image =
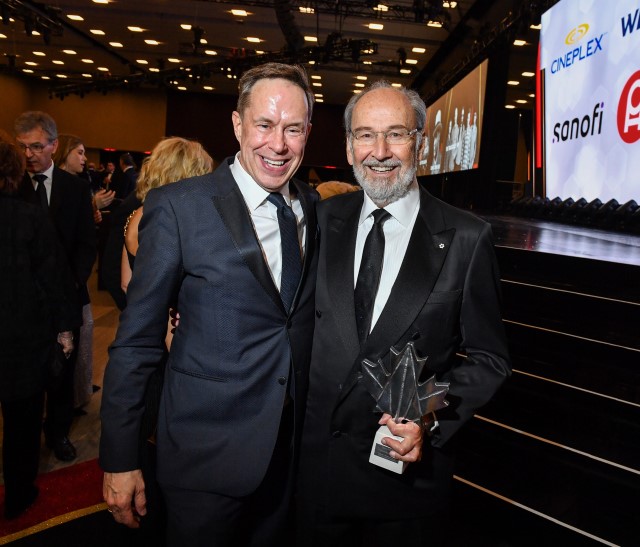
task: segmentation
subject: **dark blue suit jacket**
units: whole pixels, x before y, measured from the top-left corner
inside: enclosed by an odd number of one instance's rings
[[[316,226],[315,215],[316,193],[301,182],[291,181],[303,207],[308,229],[302,278],[291,313],[286,313],[265,261],[244,200],[228,166],[233,160],[228,158],[214,173],[181,181],[153,191],[146,198],[140,229],[140,245],[124,311],[106,370],[102,408],[101,466],[107,471],[116,472],[139,468],[137,449],[139,428],[146,381],[162,357],[169,305],[177,305],[181,318],[172,343],[161,402],[158,431],[158,480],[185,489],[203,490],[240,498],[254,491],[264,476],[275,444],[290,372],[294,370],[296,425],[300,425],[306,394],[314,314]]]

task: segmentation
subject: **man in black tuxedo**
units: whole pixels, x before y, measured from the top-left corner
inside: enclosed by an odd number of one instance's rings
[[[96,257],[95,229],[90,188],[85,181],[53,165],[52,156],[58,145],[56,124],[52,117],[43,112],[30,111],[22,114],[14,121],[17,144],[24,152],[26,159],[26,172],[19,190],[20,195],[24,200],[38,204],[49,213],[75,278],[80,308],[90,302],[86,284]],[[77,354],[76,348],[67,361],[60,377],[53,382],[47,391],[46,417],[44,427],[46,442],[60,461],[72,461],[76,456],[75,448],[68,437],[73,415],[73,382],[75,362]],[[77,339],[80,329],[73,335]]]
[[[135,190],[138,174],[135,169],[135,163],[131,154],[127,152],[121,155],[119,159],[119,165],[120,169],[113,172],[110,179],[110,189],[115,191],[115,198],[120,201],[125,199],[129,194]]]
[[[167,506],[169,546],[258,546],[283,545],[290,498],[295,440],[299,437],[306,392],[314,314],[316,224],[315,213],[316,193],[303,183],[292,178],[302,160],[309,131],[314,97],[303,68],[269,62],[246,72],[239,81],[240,96],[231,120],[241,149],[235,157],[227,158],[214,173],[181,181],[150,191],[145,201],[135,265],[115,342],[111,346],[103,387],[100,461],[105,473],[103,494],[115,520],[135,528],[146,511],[143,476],[140,470],[139,435],[147,381],[162,361],[169,306],[175,304],[181,316],[166,365],[157,432],[158,478]]]
[[[511,371],[500,314],[498,273],[489,225],[476,217],[437,200],[417,184],[416,169],[421,154],[427,109],[417,93],[380,82],[351,99],[345,114],[348,159],[364,192],[344,194],[318,204],[318,221],[321,238],[316,296],[316,321],[309,381],[310,385],[302,442],[300,472],[300,544],[306,546],[386,546],[400,542],[407,545],[439,545],[447,543],[436,537],[437,526],[446,510],[452,476],[453,434],[492,396]],[[376,401],[363,385],[362,359],[388,361],[391,346],[400,351],[412,340],[419,358],[428,358],[421,382],[435,373],[438,381],[450,382],[449,407],[414,423],[396,423],[387,415],[376,414]],[[369,463],[369,455],[378,425],[385,425],[404,441],[384,437],[392,458],[410,463],[401,475]],[[367,271],[371,279],[360,284]]]

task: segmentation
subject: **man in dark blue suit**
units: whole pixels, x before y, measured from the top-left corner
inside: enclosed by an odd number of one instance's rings
[[[145,202],[138,255],[116,339],[111,348],[104,383],[100,461],[105,472],[104,498],[117,521],[135,528],[146,511],[138,439],[147,380],[162,359],[169,306],[175,305],[181,316],[167,363],[157,430],[158,478],[167,505],[169,545],[196,547],[202,545],[275,545],[282,542],[288,513],[294,453],[305,403],[314,313],[316,225],[315,212],[316,192],[292,177],[301,162],[311,123],[313,96],[303,68],[271,63],[247,71],[240,80],[238,107],[231,117],[241,152],[225,160],[213,174],[188,179],[150,192]]]
[[[31,111],[21,114],[15,121],[17,146],[24,151],[26,162],[26,172],[19,190],[20,195],[24,200],[41,205],[49,214],[66,255],[75,280],[79,303],[81,307],[89,303],[87,284],[96,256],[95,228],[91,192],[85,181],[60,169],[53,164],[52,157],[58,146],[56,122],[48,114],[38,111]],[[75,448],[68,437],[73,417],[73,380],[77,349],[72,352],[57,380],[51,383],[47,391],[46,418],[44,428],[46,443],[54,452],[57,459],[70,462],[76,458]],[[73,335],[77,340],[79,328]]]

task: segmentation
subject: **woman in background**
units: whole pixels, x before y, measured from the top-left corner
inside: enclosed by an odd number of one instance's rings
[[[83,322],[80,331],[78,343],[78,352],[74,374],[74,407],[77,413],[84,413],[81,408],[88,403],[93,393],[93,328],[94,324],[91,305],[89,302],[83,306],[82,311]],[[56,166],[74,175],[79,176],[83,174],[86,163],[85,147],[81,139],[75,135],[61,134],[58,137],[58,147],[53,156],[53,160]],[[97,225],[102,220],[100,209],[107,206],[113,201],[115,193],[102,189],[93,195],[94,203],[94,219]]]
[[[72,331],[80,325],[81,319],[75,311],[77,296],[73,278],[53,228],[48,218],[41,208],[17,198],[17,190],[24,173],[24,155],[11,143],[3,141],[0,134],[0,326],[0,400],[3,418],[3,472],[5,488],[5,516],[10,519],[18,516],[34,503],[39,491],[34,483],[38,472],[42,419],[44,407],[45,385],[48,379],[49,364],[61,362],[53,357],[55,352],[62,360],[70,355],[73,349]]]

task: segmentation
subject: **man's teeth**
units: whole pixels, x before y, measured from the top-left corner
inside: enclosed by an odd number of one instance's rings
[[[286,161],[282,160],[278,161],[270,160],[266,158],[263,158],[263,159],[267,164],[275,167],[279,167],[284,165]]]
[[[370,166],[370,168],[376,172],[377,172],[381,173],[390,171],[394,169],[394,166]]]

